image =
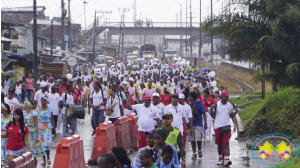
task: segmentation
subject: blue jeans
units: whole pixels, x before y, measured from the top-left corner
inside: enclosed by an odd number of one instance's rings
[[[32,100],[31,95],[32,97],[33,91],[32,89],[31,89],[27,89],[27,92],[28,100]]]
[[[22,99],[21,101],[22,97],[22,94],[15,94],[15,98],[19,101],[20,104],[22,104]]]
[[[71,126],[71,131],[72,129],[71,135],[75,134],[75,129],[76,125],[75,118],[70,117],[66,117],[66,114],[62,114],[63,124],[63,136],[66,137],[67,135],[67,129],[68,123],[70,120]]]
[[[98,109],[96,110],[95,111],[95,112],[92,117],[93,117],[94,126],[96,129],[99,125],[99,124],[104,122],[105,118],[104,113],[104,109]]]

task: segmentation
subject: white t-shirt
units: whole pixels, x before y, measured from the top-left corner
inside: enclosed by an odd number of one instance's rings
[[[44,97],[49,97],[49,93],[47,92],[43,93],[42,90],[40,90],[36,92],[34,96],[34,101],[37,101],[38,105],[38,107],[41,107],[41,97],[46,96]]]
[[[224,105],[223,105],[220,100],[218,103],[217,101],[217,104],[215,122],[214,128],[217,129],[221,127],[231,125],[230,120],[230,114],[234,113],[233,112],[233,108],[232,104],[228,102]]]
[[[115,104],[116,104],[113,109],[114,113],[110,115],[109,114],[109,118],[119,118],[121,115],[120,109],[120,105],[123,105],[121,97],[118,97],[116,94],[114,98],[111,98],[113,97],[108,98],[106,105],[107,107],[111,107]]]
[[[176,109],[171,103],[170,105],[166,106],[164,110],[164,113],[169,112],[173,114],[173,119],[172,126],[175,127],[180,130],[180,131],[183,135],[183,118],[185,118],[184,111],[184,107],[181,105],[179,103],[177,107],[176,105]]]
[[[157,108],[159,115],[159,119],[162,120],[162,116],[164,112],[165,105],[162,103],[157,104],[156,106],[152,103],[153,106]]]
[[[68,105],[73,105],[74,103],[72,93],[71,95],[66,92],[62,94],[60,100],[61,101],[65,104]],[[62,110],[62,114],[65,114],[66,110],[66,109],[65,105]],[[65,98],[65,97],[67,93],[67,98]]]
[[[58,102],[59,104],[60,99],[60,95],[58,93],[54,93],[53,95],[53,93],[49,93],[48,102],[49,100],[49,107],[53,109],[53,115],[58,115],[59,113]]]
[[[22,94],[22,85],[20,83],[20,86],[17,86],[16,84],[15,89],[15,94],[19,94],[17,95]]]
[[[83,76],[84,82],[85,82],[89,81],[90,77],[89,75],[85,75]]]
[[[151,105],[147,108],[144,104],[135,104],[137,105],[132,105],[133,111],[136,111],[137,113],[138,119],[139,117],[138,126],[139,126],[138,131],[142,131],[143,132],[156,129],[155,128],[155,125],[156,121],[152,119],[159,119],[159,114],[157,109],[155,106]]]
[[[186,123],[189,123],[189,119],[193,118],[191,106],[190,108],[190,104],[189,106],[186,102],[183,106],[184,108],[184,114],[186,121]]]
[[[9,99],[6,97],[4,97],[4,102],[7,104],[12,106],[12,109],[10,109],[11,111],[11,115],[13,115],[13,113],[15,106],[19,105],[19,101],[15,98]]]
[[[105,92],[103,90],[103,96],[102,93],[101,88],[97,94],[95,89],[93,93],[92,91],[90,98],[94,99],[93,100],[93,106],[95,107],[102,103],[103,103],[103,98],[107,98],[107,96]],[[97,109],[104,109],[104,105],[101,105],[100,108]]]

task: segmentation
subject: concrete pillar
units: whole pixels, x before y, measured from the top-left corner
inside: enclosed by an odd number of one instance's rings
[[[111,47],[112,46],[111,42],[112,38],[112,32],[111,34],[109,30],[107,33],[107,47]]]

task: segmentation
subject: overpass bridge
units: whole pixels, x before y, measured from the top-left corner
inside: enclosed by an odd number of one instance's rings
[[[109,48],[111,45],[111,41],[112,35],[120,35],[123,30],[124,36],[129,35],[179,35],[182,37],[186,35],[189,36],[195,36],[199,37],[200,30],[199,23],[200,22],[194,22],[192,23],[192,27],[189,27],[191,23],[188,23],[188,27],[185,27],[185,22],[181,22],[181,27],[179,22],[154,22],[149,25],[145,25],[145,23],[142,25],[138,25],[132,22],[125,22],[123,28],[120,22],[108,22],[110,23],[105,23],[100,26],[98,26],[94,29],[92,26],[86,33],[87,33],[88,38],[95,35],[97,36],[98,35],[104,31],[107,30],[107,41]],[[202,31],[202,39],[206,39],[207,37],[207,33]]]

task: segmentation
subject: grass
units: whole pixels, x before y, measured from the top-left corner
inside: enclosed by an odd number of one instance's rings
[[[289,164],[283,167],[286,168],[299,168],[300,166],[300,158],[298,155],[297,157],[294,161]],[[288,162],[293,159],[295,158],[293,157],[295,157],[297,152],[296,151],[292,151],[291,156],[290,158],[292,158],[286,162]]]
[[[245,135],[248,136],[262,135],[270,133],[280,133],[293,137],[291,138],[296,138],[300,137],[300,114],[299,116],[300,108],[300,89],[289,87],[276,92],[275,92],[267,96],[260,108],[256,113],[255,116],[248,120],[247,124],[245,126]],[[255,104],[256,106],[260,106],[260,104]]]
[[[239,115],[242,121],[243,126],[245,127],[247,123],[253,119],[253,118],[262,107],[264,102],[261,98],[261,94],[245,94],[240,97],[236,98],[233,98],[229,100],[231,103],[236,104],[242,109],[239,113]]]

